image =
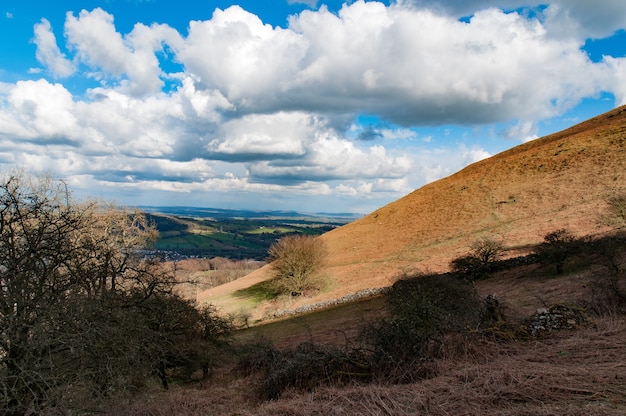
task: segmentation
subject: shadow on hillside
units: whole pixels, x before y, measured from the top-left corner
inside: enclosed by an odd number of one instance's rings
[[[302,324],[306,331],[306,341],[280,350],[270,342],[265,342],[240,362],[239,371],[246,376],[258,374],[257,394],[266,399],[277,399],[287,388],[308,391],[321,385],[343,385],[376,381],[388,384],[411,383],[439,375],[437,360],[479,348],[482,342],[501,344],[550,337],[556,332],[584,327],[590,320],[600,316],[624,314],[626,310],[626,274],[625,269],[626,233],[618,233],[594,239],[577,239],[571,246],[558,273],[551,257],[543,257],[536,253],[494,262],[488,274],[475,281],[463,273],[452,273],[410,276],[398,281],[385,296],[386,312],[363,324],[355,338],[344,344],[315,343],[315,331],[323,329],[312,327],[315,313],[310,314],[311,325]],[[253,330],[262,336],[264,328],[260,326]]]

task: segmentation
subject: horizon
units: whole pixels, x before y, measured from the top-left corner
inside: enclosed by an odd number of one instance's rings
[[[351,212],[308,212],[291,210],[271,209],[249,209],[223,208],[204,206],[190,206],[184,205],[180,206],[174,205],[158,206],[138,205],[128,207],[133,208],[149,213],[171,214],[180,215],[184,210],[195,211],[202,211],[204,210],[208,212],[215,211],[219,213],[247,213],[270,214],[294,214],[319,218],[326,216],[332,219],[336,219],[345,218],[349,216],[357,219],[368,214],[363,214]],[[167,212],[160,210],[167,210]]]
[[[79,10],[68,0],[53,2],[8,0],[0,8],[0,166],[4,169],[15,167],[64,179],[78,198],[101,198],[128,206],[180,206],[221,209],[367,215],[425,185],[455,173],[465,167],[523,143],[562,130],[626,103],[626,3],[555,0],[479,0],[471,3],[446,0],[349,1],[277,0],[272,2],[212,0],[200,6],[191,0],[87,0]]]

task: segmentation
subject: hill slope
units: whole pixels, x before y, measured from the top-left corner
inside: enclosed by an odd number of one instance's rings
[[[524,144],[469,166],[455,174],[427,185],[361,219],[322,235],[329,249],[328,263],[322,273],[329,285],[316,296],[297,299],[290,307],[337,298],[367,288],[388,286],[403,272],[419,270],[436,272],[446,270],[450,260],[466,253],[472,242],[481,237],[500,238],[506,246],[513,250],[540,242],[545,234],[563,227],[579,235],[595,234],[604,230],[599,221],[608,197],[626,191],[626,107],[621,107],[555,134]],[[269,267],[264,267],[241,279],[200,294],[199,301],[213,303],[232,311],[241,307],[231,295],[234,291],[270,278]]]

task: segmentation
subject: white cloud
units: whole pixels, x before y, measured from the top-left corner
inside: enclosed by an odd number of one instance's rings
[[[59,83],[51,84],[44,79],[37,81],[18,81],[6,97],[6,102],[9,106],[9,111],[0,113],[0,117],[4,121],[0,127],[0,134],[18,139],[39,140],[46,142],[57,139],[69,138],[77,123],[76,115],[74,114],[75,106],[72,95]]]
[[[167,47],[184,66],[188,79],[194,79],[194,88],[216,91],[230,103],[237,113],[289,111],[327,112],[332,111],[354,112],[365,111],[404,125],[427,123],[484,123],[517,118],[532,120],[550,117],[572,107],[584,97],[615,88],[606,81],[606,67],[592,63],[580,49],[580,40],[551,35],[549,23],[566,12],[557,12],[559,5],[548,7],[546,22],[492,9],[476,12],[468,23],[429,10],[404,7],[403,3],[387,7],[381,3],[357,1],[343,6],[337,15],[323,7],[318,11],[306,11],[290,18],[290,26],[285,29],[264,24],[258,17],[236,6],[223,10],[216,9],[211,20],[190,22],[187,39],[166,25],[136,25],[131,33],[123,36],[115,30],[113,16],[100,9],[81,11],[78,17],[68,13],[65,28],[69,45],[76,53],[75,59],[93,69],[92,75],[108,85],[139,96],[160,92],[165,76],[156,57]],[[47,50],[58,51],[54,39],[46,39]],[[44,24],[40,31],[52,36]]]
[[[35,36],[33,41],[36,45],[36,56],[37,60],[50,69],[55,76],[63,78],[68,77],[74,73],[75,68],[72,62],[66,58],[64,54],[59,49],[56,42],[56,38],[51,29],[51,25],[47,19],[42,19],[40,23],[36,24],[34,27]]]
[[[286,190],[302,195],[353,195],[362,199],[392,198],[490,155],[486,150],[472,144],[443,146],[437,138],[417,136],[416,127],[454,124],[468,126],[494,122],[509,126],[503,136],[522,141],[537,137],[537,122],[569,110],[583,99],[607,91],[615,94],[617,102],[626,104],[626,57],[605,57],[602,62],[592,63],[581,49],[586,36],[605,36],[626,25],[626,2],[554,0],[530,19],[526,11],[504,12],[492,5],[511,10],[524,5],[538,6],[539,0],[395,1],[390,7],[377,2],[347,2],[336,14],[323,7],[290,17],[288,28],[272,27],[238,6],[216,11],[210,20],[190,22],[186,37],[165,24],[136,24],[129,33],[119,33],[112,15],[101,9],[66,14],[64,47],[60,47],[46,18],[34,26],[37,58],[55,77],[84,76],[100,82],[99,87],[71,94],[69,86],[43,79],[0,85],[0,161],[63,173],[85,187],[119,188],[128,194],[149,192],[242,192],[268,196]],[[369,127],[355,124],[359,113],[374,116],[381,124]],[[174,65],[177,72],[165,72]]]
[[[106,81],[110,78],[124,80],[120,85],[125,86],[130,93],[140,95],[159,92],[164,83],[160,78],[161,70],[155,53],[162,51],[164,42],[176,48],[181,42],[181,36],[173,29],[166,25],[153,25],[148,27],[140,23],[136,24],[132,32],[124,37],[116,31],[113,16],[98,8],[90,12],[82,10],[76,18],[71,12],[66,15],[65,32],[70,46],[75,50],[78,60],[99,71],[92,76],[102,81]]]
[[[287,83],[296,71],[297,65],[306,50],[302,37],[290,30],[276,28],[264,23],[256,16],[237,6],[233,6],[223,11],[217,8],[211,20],[190,22],[188,36],[177,51],[177,58],[185,65],[188,70],[199,78],[204,86],[218,89],[230,100],[237,103],[238,107],[246,108],[249,100],[267,99],[272,102],[272,96],[280,94],[288,88]]]
[[[364,150],[357,147],[351,142],[330,136],[323,136],[308,145],[307,154],[304,158],[297,160],[283,160],[267,161],[251,164],[249,168],[251,176],[255,179],[302,182],[309,180],[315,180],[319,181],[345,179],[401,178],[407,174],[411,168],[410,158],[404,155],[396,156],[389,155],[383,146],[374,146]]]
[[[603,69],[589,61],[576,39],[553,37],[541,21],[518,14],[489,9],[477,12],[468,23],[426,10],[396,6],[385,7],[382,3],[357,1],[342,8],[337,15],[323,7],[318,11],[306,11],[291,17],[288,29],[274,28],[237,6],[215,12],[211,20],[191,23],[188,37],[177,51],[177,57],[202,85],[219,90],[240,112],[271,112],[283,110],[368,112],[405,125],[425,123],[486,123],[514,118],[537,119],[550,117],[571,107],[584,97],[612,87],[605,80]]]
[[[492,156],[490,153],[478,146],[469,147],[464,144],[457,144],[449,146],[434,148],[422,148],[419,152],[415,152],[412,156],[412,162],[415,167],[408,177],[410,184],[415,188],[450,175],[460,170],[467,165],[474,163]]]
[[[273,114],[261,114],[247,115],[241,118],[227,121],[221,124],[216,135],[217,137],[208,143],[207,148],[209,152],[229,158],[254,159],[262,159],[282,157],[296,157],[304,155],[304,146],[317,132],[315,118],[303,113],[280,113]]]
[[[613,91],[616,100],[616,104],[621,105],[626,105],[626,58],[621,58],[605,57],[604,60],[609,69],[609,76],[610,82],[615,86]]]
[[[504,137],[508,139],[513,139],[525,142],[538,138],[537,133],[537,128],[533,122],[527,121],[525,122],[518,122],[514,125],[505,129],[503,132]]]

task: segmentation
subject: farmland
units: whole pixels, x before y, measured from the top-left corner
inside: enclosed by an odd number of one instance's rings
[[[159,237],[153,248],[169,257],[224,257],[232,259],[247,259],[264,260],[270,245],[282,236],[292,234],[321,235],[358,217],[354,214],[335,214],[331,216],[323,214],[303,214],[294,212],[272,211],[265,212],[230,210],[165,207],[145,207],[149,221],[153,223],[159,232]]]

